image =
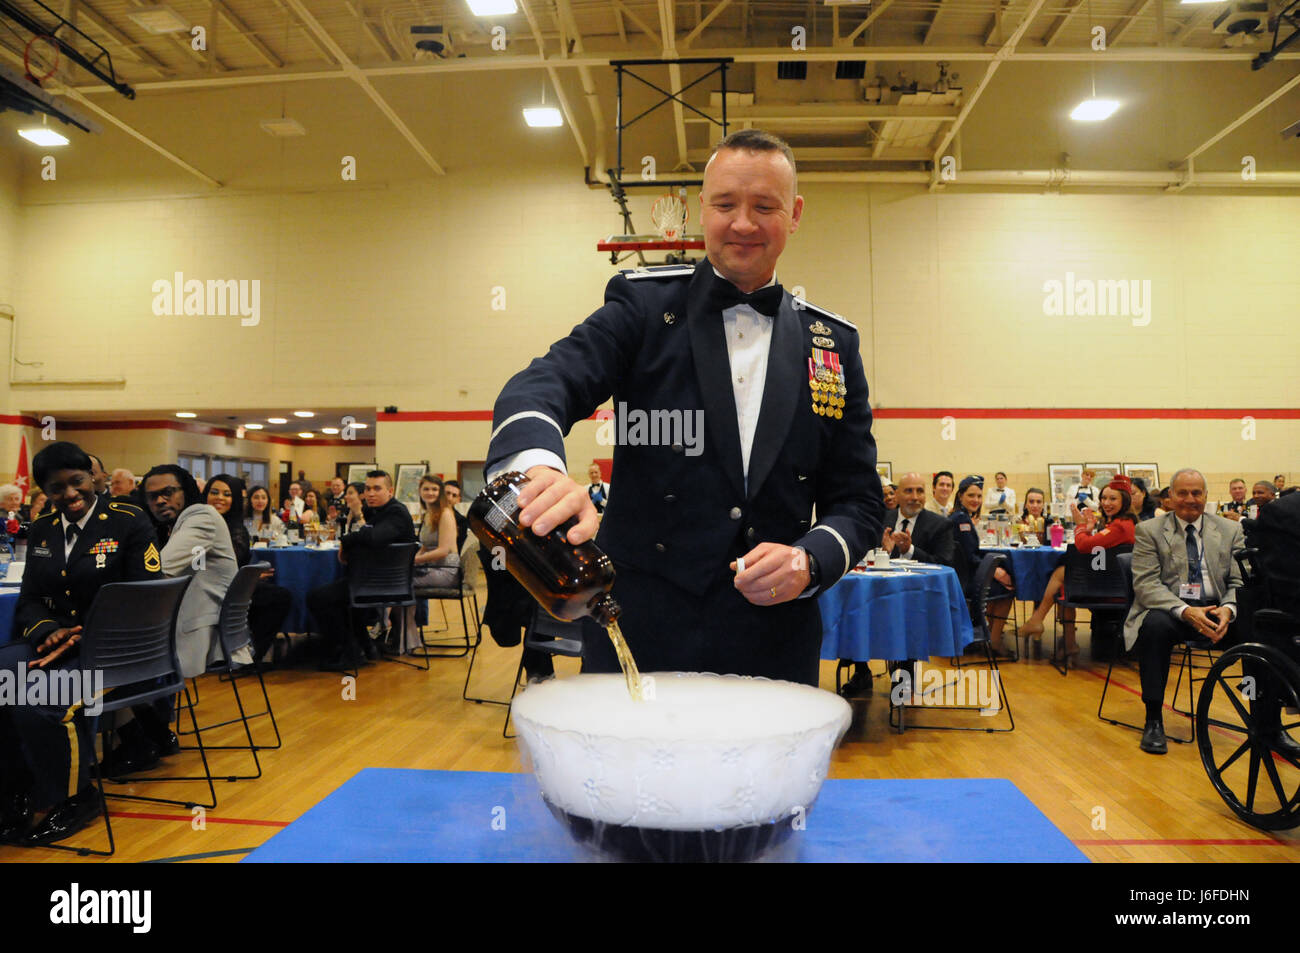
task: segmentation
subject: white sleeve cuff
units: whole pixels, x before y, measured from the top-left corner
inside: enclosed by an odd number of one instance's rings
[[[552,451],[541,449],[533,449],[519,452],[508,458],[497,468],[485,476],[487,483],[507,472],[516,471],[523,473],[535,466],[546,466],[556,470],[561,473],[567,474],[567,468],[564,460]]]

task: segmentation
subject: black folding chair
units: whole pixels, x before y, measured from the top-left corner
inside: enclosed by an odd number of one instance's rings
[[[1131,582],[1127,581],[1121,560],[1128,557],[1131,572],[1131,547],[1116,547],[1096,553],[1081,551],[1072,546],[1067,549],[1064,558],[1064,586],[1054,606],[1052,666],[1064,677],[1068,672],[1068,661],[1063,653],[1058,653],[1058,623],[1063,609],[1086,609],[1092,614],[1094,640],[1096,634],[1099,613],[1126,612],[1131,602]]]
[[[414,591],[415,599],[437,601],[440,605],[446,601],[456,600],[460,605],[464,635],[463,646],[458,643],[427,639],[421,629],[422,648],[414,651],[414,655],[426,658],[461,658],[470,653],[481,641],[481,621],[474,582],[477,559],[473,557],[479,544],[477,538],[471,535],[467,537],[465,544],[461,549],[455,585],[447,587],[417,586]],[[471,603],[473,618],[476,624],[475,634],[471,640],[466,609],[467,600]],[[460,647],[459,651],[445,651],[453,646]]]
[[[583,622],[564,622],[555,618],[538,606],[523,638],[523,649],[514,677],[510,699],[506,702],[507,710],[502,732],[504,738],[514,738],[508,732],[511,713],[510,707],[517,692],[521,675],[524,670],[524,655],[528,650],[532,650],[565,657],[581,658],[583,649]]]
[[[905,724],[905,711],[976,711],[985,719],[990,708],[980,705],[896,704],[891,684],[889,719],[890,726],[900,734],[909,727],[916,729],[978,731],[989,733],[1014,731],[1014,719],[999,668],[996,654],[991,645],[991,633],[987,613],[990,590],[995,584],[994,575],[997,569],[1006,567],[1008,560],[1004,553],[986,553],[976,571],[969,608],[975,636],[971,644],[977,647],[987,663],[996,688],[999,704],[998,711],[1005,710],[1009,720],[1008,727],[985,727],[958,725]],[[900,677],[899,673],[908,673],[912,670],[905,667],[897,670],[895,677]]]
[[[389,543],[383,547],[354,547],[348,556],[347,573],[350,612],[380,610],[382,620],[384,610],[395,608],[404,610],[396,614],[399,621],[393,628],[398,634],[395,653],[399,656],[405,644],[405,608],[416,604],[413,584],[414,558],[419,548],[418,542]],[[425,655],[423,667],[389,653],[387,645],[381,640],[380,648],[385,659],[429,671],[429,657]]]
[[[204,726],[204,731],[242,722],[248,745],[206,745],[206,750],[248,750],[252,755],[257,774],[249,776],[227,774],[226,781],[253,779],[261,777],[261,768],[257,753],[261,750],[273,750],[281,747],[282,742],[259,662],[255,657],[250,665],[242,665],[232,661],[239,650],[251,646],[252,636],[247,620],[252,597],[263,572],[271,568],[268,563],[254,563],[241,568],[232,581],[223,600],[220,614],[219,633],[223,656],[220,661],[209,665],[205,673],[226,677],[230,681],[239,713],[239,717]],[[250,671],[257,677],[264,701],[264,710],[250,714],[245,711],[238,685],[239,678],[246,671]],[[256,744],[252,736],[250,719],[269,715],[275,734],[275,745]]]
[[[80,665],[102,678],[101,716],[184,692],[191,699],[176,656],[175,628],[182,597],[193,577],[189,576],[103,585],[86,616],[80,643]],[[133,795],[106,794],[102,763],[96,762],[92,769],[109,842],[108,851],[53,843],[45,846],[82,855],[113,856],[116,845],[105,798],[176,804],[180,806],[214,808],[218,801],[196,721],[194,727],[209,789],[210,804]],[[99,723],[105,754],[110,748],[108,721],[100,716]]]

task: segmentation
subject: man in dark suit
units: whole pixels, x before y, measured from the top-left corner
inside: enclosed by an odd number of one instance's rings
[[[457,528],[457,553],[461,552],[464,548],[469,528],[468,518],[462,510],[461,486],[457,480],[446,480],[443,486],[443,492],[452,508]]]
[[[364,619],[360,613],[350,619],[348,584],[345,578],[310,591],[306,603],[328,648],[335,653],[321,664],[322,670],[345,671],[353,668],[364,658],[378,658],[378,651],[368,635]],[[363,512],[366,525],[340,538],[339,561],[345,565],[350,557],[365,549],[377,549],[396,542],[415,542],[416,538],[413,520],[405,505],[394,498],[392,477],[384,470],[372,470],[366,475]]]
[[[952,522],[926,509],[926,492],[923,478],[918,473],[909,472],[899,480],[895,495],[898,508],[886,512],[881,547],[893,558],[912,559],[956,568],[956,548]],[[847,698],[860,698],[872,694],[871,672],[865,662],[855,663],[853,674],[840,691]]]
[[[622,606],[621,628],[642,670],[682,670],[761,675],[817,685],[822,631],[814,594],[841,578],[881,536],[883,505],[857,328],[837,316],[791,297],[775,281],[775,264],[803,214],[790,147],[767,133],[748,129],[721,142],[706,168],[700,199],[707,257],[700,265],[624,273],[608,282],[605,305],[508,383],[497,400],[486,469],[490,476],[517,469],[531,477],[519,496],[521,522],[541,535],[575,517],[566,537],[574,545],[596,534],[598,517],[585,488],[567,476],[562,437],[612,395],[615,417],[604,423],[614,444],[613,477],[621,491],[610,498],[596,540],[618,569],[613,594]],[[617,660],[602,633],[585,639],[584,670],[618,671]]]
[[[60,441],[43,448],[32,460],[34,479],[50,497],[54,510],[35,520],[29,530],[27,559],[13,626],[20,639],[0,648],[0,669],[7,671],[74,671],[81,625],[100,587],[107,583],[148,579],[160,576],[160,555],[151,523],[140,507],[95,494],[91,459],[75,444]],[[95,744],[83,713],[83,700],[60,699],[67,704],[19,705],[0,709],[0,840],[35,845],[61,840],[84,827],[99,811],[98,799],[88,777]],[[34,806],[55,804],[36,830],[28,832]]]

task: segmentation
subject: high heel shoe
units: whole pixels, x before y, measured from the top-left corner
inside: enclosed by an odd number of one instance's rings
[[[1077,646],[1071,650],[1066,651],[1063,643],[1057,646],[1053,659],[1054,662],[1068,669],[1077,669],[1078,665],[1079,650]]]
[[[1034,621],[1030,619],[1020,626],[1018,630],[1019,635],[1023,637],[1031,637],[1036,640],[1040,638],[1044,632],[1044,627],[1043,623]]]

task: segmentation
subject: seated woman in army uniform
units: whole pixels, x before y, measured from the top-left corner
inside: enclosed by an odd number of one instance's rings
[[[33,475],[52,500],[53,512],[34,520],[29,531],[29,548],[13,627],[18,640],[0,648],[0,671],[32,674],[36,669],[74,671],[82,623],[101,585],[159,577],[161,562],[153,526],[139,506],[95,495],[90,457],[75,444],[59,441],[46,446],[33,458]],[[0,703],[0,841],[35,846],[61,840],[86,826],[100,811],[99,802],[88,776],[95,745],[83,713],[84,698],[68,698],[41,705]],[[34,809],[54,805],[34,831],[31,827]]]

